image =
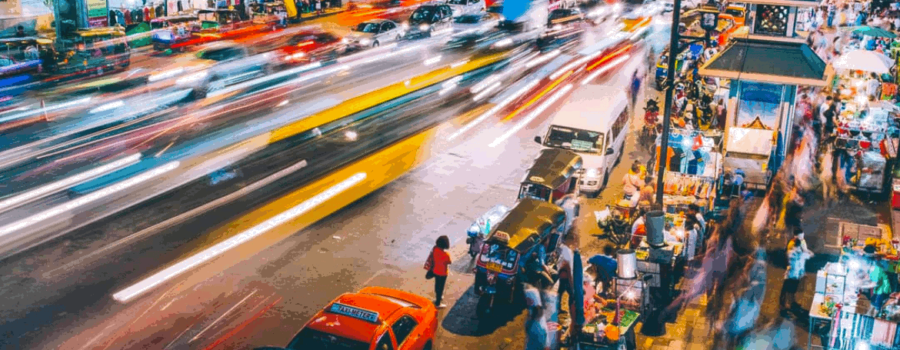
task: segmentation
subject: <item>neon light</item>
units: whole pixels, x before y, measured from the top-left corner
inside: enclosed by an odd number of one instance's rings
[[[74,185],[86,180],[109,172],[116,169],[135,163],[141,158],[141,154],[134,154],[113,162],[61,180],[9,198],[0,202],[0,212],[10,208],[61,189]]]
[[[124,303],[189,270],[222,254],[231,249],[256,237],[305,213],[364,180],[367,175],[361,172],[356,174],[345,180],[290,209],[275,216],[241,233],[223,241],[203,251],[177,263],[145,279],[114,294],[113,298],[118,301]]]
[[[79,198],[7,225],[0,228],[0,238],[11,233],[36,224],[53,217],[113,194],[147,181],[177,168],[180,163],[175,161],[133,177]]]
[[[489,145],[494,148],[512,136],[530,123],[566,93],[573,88],[572,84],[568,84],[552,96],[536,109],[526,118],[499,138]]]

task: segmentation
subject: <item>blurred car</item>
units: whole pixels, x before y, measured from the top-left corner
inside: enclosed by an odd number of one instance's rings
[[[417,8],[410,16],[408,21],[403,25],[407,38],[424,37],[429,37],[435,32],[451,29],[452,11],[448,5],[422,5]]]
[[[185,56],[172,67],[161,73],[151,75],[150,80],[154,81],[155,76],[165,78],[172,76],[178,77],[175,82],[176,86],[188,87],[192,88],[192,96],[197,99],[205,98],[208,93],[215,91],[267,74],[270,70],[272,62],[272,56],[268,54],[255,55],[246,47],[233,42],[219,42],[204,46],[191,60],[189,55]]]
[[[579,9],[573,8],[559,9],[559,8],[550,12],[547,22],[547,27],[553,30],[560,30],[564,28],[580,28],[587,23],[585,16]]]
[[[319,61],[330,61],[335,59],[346,51],[347,46],[341,38],[329,32],[320,30],[311,30],[292,35],[288,40],[286,45],[277,50],[277,54],[280,58],[283,64],[298,64]]]
[[[377,19],[361,23],[352,29],[351,33],[343,39],[344,43],[351,49],[358,49],[368,47],[376,47],[382,44],[398,41],[403,37],[403,30],[395,22],[384,19]]]
[[[724,15],[730,16],[734,21],[738,27],[745,25],[746,13],[746,8],[741,5],[736,5],[732,4],[725,8]]]
[[[452,25],[454,34],[465,32],[467,33],[472,32],[486,31],[496,26],[499,22],[495,15],[487,13],[482,13],[476,14],[465,15],[455,18]]]
[[[564,27],[566,28],[555,30],[550,30],[545,32],[537,39],[536,44],[539,51],[543,53],[555,50],[567,51],[576,47],[582,37],[583,29],[572,27]]]
[[[430,300],[414,294],[397,290],[379,287],[367,287],[356,293],[348,293],[341,295],[316,314],[298,333],[285,348],[290,349],[311,349],[380,350],[384,349],[409,350],[429,350],[433,348],[433,339],[438,326],[437,310]]]
[[[458,17],[464,15],[477,14],[486,11],[485,1],[481,0],[449,0],[445,3],[451,8],[453,17]]]
[[[508,33],[500,30],[496,30],[492,27],[484,31],[480,31],[462,32],[458,34],[454,34],[444,46],[444,50],[468,50],[483,47],[490,47],[492,44],[509,37]]]

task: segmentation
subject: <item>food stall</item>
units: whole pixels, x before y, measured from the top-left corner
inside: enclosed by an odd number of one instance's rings
[[[637,274],[635,251],[631,250],[619,250],[617,257],[617,269],[613,287],[607,291],[599,290],[589,277],[589,270],[584,273],[585,279],[583,293],[575,293],[583,296],[583,308],[584,324],[571,343],[575,344],[574,349],[582,350],[615,349],[636,349],[635,332],[635,325],[641,321],[641,316],[648,303],[647,283],[649,276]]]
[[[849,186],[857,191],[878,194],[883,194],[890,191],[890,173],[896,159],[898,146],[900,142],[900,127],[898,127],[896,107],[886,102],[876,102],[864,105],[859,101],[847,101],[842,103],[843,107],[836,124],[836,136],[834,140],[834,146],[838,164],[842,165],[844,176]]]
[[[875,270],[890,271],[897,271],[897,250],[900,246],[900,241],[891,240],[887,231],[881,232],[881,239],[871,235],[865,235],[861,229],[847,230],[842,226],[839,233],[842,239],[841,256],[838,262],[829,263],[817,273],[815,293],[809,313],[810,318],[808,348],[840,348],[895,349],[900,348],[900,293],[893,289],[882,309],[878,309],[874,306],[873,293],[876,283],[872,277],[878,275]]]

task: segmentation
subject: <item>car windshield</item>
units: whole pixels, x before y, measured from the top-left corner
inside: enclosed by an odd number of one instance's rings
[[[224,61],[232,59],[238,58],[242,55],[242,51],[239,48],[227,47],[223,48],[204,50],[197,55],[201,59],[217,61]]]
[[[568,128],[556,126],[551,126],[544,143],[545,146],[567,149],[579,152],[588,153],[598,153],[602,145],[602,133],[577,129],[573,128]]]
[[[549,16],[550,19],[553,20],[566,17],[570,15],[569,14],[568,10],[562,9],[556,9],[551,12]]]
[[[306,328],[296,335],[286,348],[291,349],[308,349],[331,350],[368,350],[369,344],[310,329]]]
[[[411,16],[412,21],[423,21],[430,20],[433,16],[434,12],[434,8],[428,7],[419,7]]]
[[[456,19],[456,23],[467,24],[477,23],[481,20],[482,16],[480,15],[464,15],[462,16],[461,16]]]
[[[378,30],[378,24],[376,23],[361,23],[357,26],[356,31],[360,32],[369,33],[376,33]]]
[[[733,9],[726,9],[725,12],[727,14],[738,18],[742,18],[744,16],[744,12],[743,10]]]
[[[449,0],[447,3],[451,5],[464,5],[466,4],[466,0]]]

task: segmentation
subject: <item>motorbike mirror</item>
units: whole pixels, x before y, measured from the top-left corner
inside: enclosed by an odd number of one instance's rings
[[[539,136],[535,136],[534,139],[535,142],[539,144],[543,143],[541,141],[541,137]]]
[[[611,155],[615,153],[614,149],[612,148],[608,148],[606,151],[606,155]]]

